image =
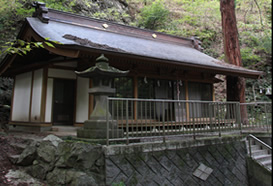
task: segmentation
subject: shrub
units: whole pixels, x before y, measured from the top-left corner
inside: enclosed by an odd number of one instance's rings
[[[139,21],[139,26],[142,27],[155,30],[156,29],[164,28],[164,27],[169,15],[169,10],[164,7],[163,3],[159,0],[158,0],[149,5],[150,6],[146,6],[142,9],[141,10]]]

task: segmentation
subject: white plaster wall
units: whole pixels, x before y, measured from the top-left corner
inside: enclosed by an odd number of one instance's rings
[[[89,92],[88,94],[89,86],[89,80],[88,78],[84,78],[78,77],[77,80],[77,90],[76,107],[76,122],[78,123],[82,123],[86,120],[87,120],[89,116],[88,117],[89,103]]]
[[[74,71],[70,70],[66,70],[58,69],[49,68],[48,71],[48,77],[57,78],[72,79],[76,79],[76,75]]]
[[[34,76],[32,90],[32,94],[31,117],[31,121],[34,122],[40,121],[41,113],[41,103],[42,95],[43,77],[43,69],[39,69],[39,70],[34,71]]]
[[[45,122],[51,122],[52,114],[52,107],[53,91],[53,78],[48,78],[47,83],[46,101],[45,117]]]
[[[13,121],[17,121],[28,122],[29,120],[30,102],[31,92],[32,76],[32,72],[28,72],[16,76],[15,79],[14,91],[13,100],[12,115],[11,120]]]

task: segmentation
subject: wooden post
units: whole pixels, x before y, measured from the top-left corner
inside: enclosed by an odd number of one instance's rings
[[[185,81],[185,97],[186,101],[190,100],[189,99],[188,88],[188,81]],[[187,101],[186,106],[186,110],[187,120],[188,122],[190,120],[189,107],[189,103]]]
[[[213,83],[212,86],[212,101],[215,101],[215,89]]]
[[[138,85],[137,76],[134,76],[133,80],[134,92],[134,98],[138,98]],[[137,103],[135,100],[134,105],[134,120],[138,119],[137,118]]]
[[[43,69],[43,78],[42,82],[43,82],[42,88],[41,103],[40,119],[41,122],[45,122],[45,114],[46,106],[46,102],[47,94],[46,96],[47,91],[47,87],[48,73],[48,68],[46,67],[44,68]]]

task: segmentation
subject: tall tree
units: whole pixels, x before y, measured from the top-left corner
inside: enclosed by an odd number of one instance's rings
[[[222,20],[222,26],[223,38],[225,58],[225,61],[231,64],[233,64],[237,66],[242,66],[239,41],[238,35],[238,31],[236,23],[235,9],[235,5],[234,0],[220,0],[220,8]],[[238,101],[241,103],[245,103],[245,79],[242,77],[227,76],[227,101]],[[243,123],[247,123],[247,113],[245,105],[240,107],[241,114],[241,118]]]

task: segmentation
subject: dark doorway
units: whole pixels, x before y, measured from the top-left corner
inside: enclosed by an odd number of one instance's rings
[[[73,125],[74,117],[74,112],[75,92],[75,82],[74,80],[60,79],[54,79],[53,94],[53,124],[56,125]]]

